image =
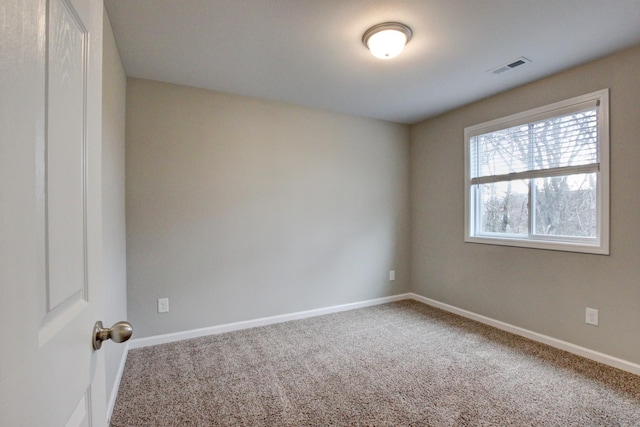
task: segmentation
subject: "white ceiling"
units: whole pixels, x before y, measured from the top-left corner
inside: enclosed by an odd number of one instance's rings
[[[314,107],[345,113],[405,123],[413,123],[451,109],[559,71],[640,43],[640,0],[179,0],[104,0],[127,75]],[[399,57],[385,61],[374,58],[361,43],[362,33],[371,26],[386,21],[399,21],[413,28],[413,38]],[[498,75],[486,72],[522,56],[531,59],[531,63]]]

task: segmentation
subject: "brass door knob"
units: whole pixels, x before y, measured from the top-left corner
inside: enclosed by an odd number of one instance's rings
[[[110,339],[116,343],[120,343],[126,341],[131,337],[133,330],[131,324],[125,321],[116,322],[111,328],[104,328],[101,321],[97,321],[94,326],[93,345],[94,350],[100,350],[103,341]]]

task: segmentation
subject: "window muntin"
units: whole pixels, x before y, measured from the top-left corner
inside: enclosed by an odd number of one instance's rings
[[[465,241],[597,253],[608,253],[608,89],[504,118],[465,128]]]

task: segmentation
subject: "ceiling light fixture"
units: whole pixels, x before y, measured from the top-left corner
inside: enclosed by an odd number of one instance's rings
[[[364,34],[362,39],[363,43],[371,52],[376,57],[382,59],[389,59],[394,57],[401,53],[407,43],[411,40],[412,32],[410,28],[402,23],[392,22],[386,22],[374,26],[368,29]]]

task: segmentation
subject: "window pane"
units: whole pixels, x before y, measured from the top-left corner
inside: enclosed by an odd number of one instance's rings
[[[597,114],[594,109],[565,116],[557,117],[535,123],[530,126],[533,137],[533,160],[532,169],[542,169],[598,163]]]
[[[581,237],[588,237],[595,238],[597,229],[597,173],[591,173],[557,177],[539,178],[535,180],[536,193],[535,198],[535,234],[543,235]]]
[[[538,170],[594,164],[598,164],[598,149],[597,108],[590,109],[495,131],[470,138],[471,178],[491,176],[522,172],[530,170]]]
[[[489,176],[506,174],[516,172],[521,172],[529,169],[529,134],[527,130],[527,125],[501,130],[475,137],[471,140],[471,155],[474,160],[471,165],[471,177]]]
[[[480,227],[482,233],[498,233],[528,235],[528,184],[527,180],[518,180],[516,181],[500,182],[480,185],[480,199],[481,221]]]

